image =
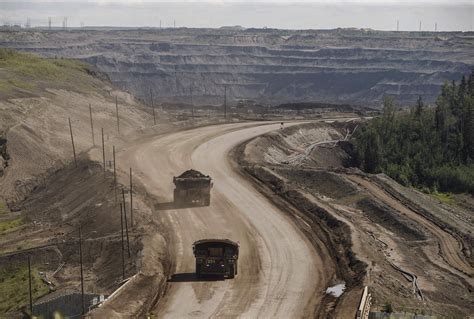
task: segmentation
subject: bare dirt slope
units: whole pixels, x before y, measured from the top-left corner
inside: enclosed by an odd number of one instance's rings
[[[331,136],[334,141],[343,139],[355,127],[352,123],[340,124],[313,123],[296,126],[261,136],[247,143],[244,150],[248,171],[280,196],[297,207],[316,224],[329,227],[338,240],[349,243],[349,253],[367,264],[367,272],[362,283],[368,286],[373,296],[374,310],[380,309],[389,302],[395,310],[446,316],[462,317],[472,312],[470,304],[473,284],[469,233],[472,229],[469,214],[452,206],[449,211],[439,206],[435,212],[436,202],[426,196],[419,195],[390,180],[385,176],[372,176],[353,169],[347,169],[343,167],[349,155],[345,150],[347,144],[328,141]],[[357,286],[350,286],[336,305],[336,317],[347,317],[358,301],[354,296],[359,291]],[[339,272],[339,276],[346,280],[351,279],[350,275]],[[339,226],[345,232],[337,232],[339,222],[347,226]],[[326,238],[326,244],[332,243]],[[323,232],[315,234],[321,236]]]
[[[320,268],[322,261],[309,242],[285,214],[252,188],[251,184],[234,170],[228,156],[229,151],[238,144],[252,137],[277,129],[278,125],[229,124],[195,129],[148,140],[130,148],[126,148],[118,154],[121,170],[131,165],[137,168],[139,179],[150,193],[158,198],[160,202],[156,207],[155,218],[165,224],[170,231],[173,260],[172,276],[166,296],[156,307],[155,312],[164,317],[181,317],[190,316],[213,317],[241,316],[254,317],[265,316],[286,318],[290,314],[295,317],[311,316],[321,292],[324,269]],[[215,281],[198,281],[194,275],[194,258],[192,254],[192,244],[195,240],[212,237],[233,239],[240,242],[241,252],[239,263],[239,273],[235,280]],[[186,209],[173,209],[172,204],[172,178],[190,167],[211,175],[214,181],[210,207]]]

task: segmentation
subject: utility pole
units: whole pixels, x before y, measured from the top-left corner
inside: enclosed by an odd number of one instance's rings
[[[397,20],[397,32],[399,32],[399,20]]]
[[[95,146],[94,130],[93,126],[93,122],[92,111],[91,105],[89,102],[90,119],[91,126],[91,130],[93,146]]]
[[[225,83],[224,87],[225,91],[224,98],[224,119],[227,120],[227,86]]]
[[[153,114],[154,125],[156,125],[156,121],[155,108],[154,104],[153,97],[152,89],[150,87],[150,97],[151,103]]]
[[[421,32],[422,23],[420,20],[419,25],[419,31]]]
[[[116,164],[115,151],[115,147],[113,144],[113,168],[114,186],[115,204],[116,206],[117,202],[117,187],[116,170]]]
[[[127,245],[128,255],[129,259],[131,257],[129,241],[128,223],[127,219],[126,210],[125,193],[123,188],[122,187],[122,192],[123,210],[124,218],[126,233]]]
[[[79,225],[79,244],[80,262],[80,266],[81,286],[81,297],[82,315],[86,314],[85,313],[85,306],[84,287],[83,267],[83,263],[82,244],[82,236],[81,225]]]
[[[121,238],[122,256],[122,264],[123,280],[125,280],[125,264],[124,247],[124,242],[123,225],[123,215],[122,211],[123,211],[122,205],[120,202],[120,206],[121,224]]]
[[[104,180],[106,176],[106,169],[105,152],[104,135],[104,130],[105,129],[101,128],[102,138],[102,143],[103,159],[103,164]]]
[[[191,104],[191,109],[192,119],[194,123],[194,109],[193,94],[193,90],[191,86],[190,88]]]
[[[30,313],[32,317],[33,315],[33,310],[32,293],[32,285],[31,268],[31,263],[30,256],[29,254],[27,258],[28,260],[28,264],[29,282],[29,299]]]
[[[162,21],[160,18],[159,27],[161,31],[162,28]]]
[[[437,32],[437,22],[435,22],[435,32]]]
[[[73,136],[72,127],[70,118],[68,118],[70,131],[72,146],[73,150],[73,154],[74,158],[75,166],[77,169],[77,162],[75,148]]]
[[[132,169],[130,166],[130,207],[131,223],[131,227],[133,227],[133,193],[132,176]]]
[[[48,29],[51,30],[51,17],[48,17]]]
[[[117,96],[115,96],[116,112],[117,121],[117,125],[118,135],[120,135],[120,129],[119,118],[119,114],[118,105]]]

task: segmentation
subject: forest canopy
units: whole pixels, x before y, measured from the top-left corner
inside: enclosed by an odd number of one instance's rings
[[[385,97],[382,115],[367,122],[355,133],[353,142],[356,150],[356,163],[363,170],[370,173],[385,173],[405,186],[413,186],[433,191],[456,192],[466,192],[474,194],[474,70],[467,79],[464,75],[460,82],[445,83],[437,100],[435,106],[427,107],[420,96],[415,106],[407,110],[396,111],[393,100],[389,97]]]

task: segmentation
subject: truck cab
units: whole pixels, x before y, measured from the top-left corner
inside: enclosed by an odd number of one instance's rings
[[[196,276],[200,278],[205,275],[217,275],[229,278],[234,278],[237,274],[238,264],[239,244],[228,239],[204,239],[195,242],[193,246],[193,252],[196,259]]]

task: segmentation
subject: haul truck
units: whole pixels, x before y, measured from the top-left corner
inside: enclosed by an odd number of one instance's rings
[[[205,175],[198,171],[191,169],[172,179],[175,185],[174,194],[174,202],[176,206],[210,206],[210,190],[212,186],[212,180],[209,176]]]
[[[238,263],[239,244],[228,239],[204,239],[195,242],[193,246],[193,252],[196,259],[196,276],[199,278],[205,275],[218,275],[229,278],[233,278],[237,275]]]

